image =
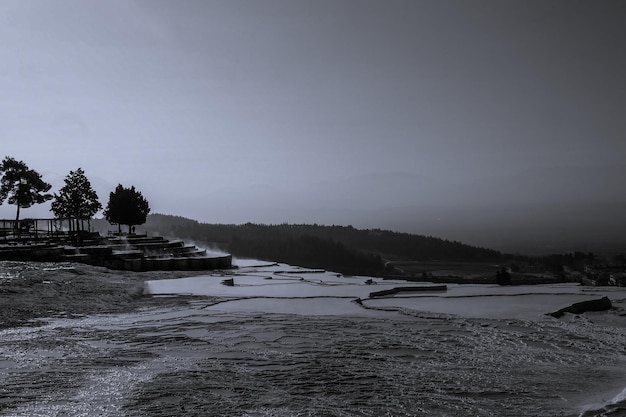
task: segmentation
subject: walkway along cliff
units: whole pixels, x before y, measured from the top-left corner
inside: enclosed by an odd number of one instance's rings
[[[39,261],[58,261],[77,262],[119,270],[141,271],[162,270],[202,270],[225,269],[232,267],[232,255],[212,256],[205,250],[178,240],[170,240],[157,236],[153,237],[145,235],[113,235],[105,237],[96,232],[79,231],[73,232],[58,230],[54,227],[56,220],[44,219],[31,219],[18,222],[10,220],[0,220],[2,227],[0,231],[0,260]],[[47,229],[38,229],[43,224],[47,225]]]

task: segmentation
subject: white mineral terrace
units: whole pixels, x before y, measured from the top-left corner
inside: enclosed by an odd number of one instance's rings
[[[626,300],[626,287],[584,287],[575,283],[544,285],[505,286],[478,284],[447,284],[447,291],[408,292],[384,297],[368,297],[371,293],[398,287],[428,287],[437,285],[426,283],[411,283],[367,277],[350,277],[331,272],[313,270],[282,264],[270,264],[252,260],[236,259],[232,262],[239,267],[230,275],[223,276],[209,275],[178,279],[150,281],[146,282],[146,292],[154,295],[187,294],[223,297],[228,300],[214,307],[219,310],[276,313],[335,315],[371,315],[389,308],[401,308],[423,312],[457,315],[470,318],[519,319],[544,319],[544,315],[574,303],[607,296],[617,304]],[[232,278],[232,286],[224,283]]]
[[[238,269],[217,271],[200,277],[147,281],[144,288],[164,303],[126,313],[91,315],[75,318],[41,318],[39,324],[0,330],[0,415],[17,417],[48,416],[187,416],[221,415],[283,417],[292,416],[455,416],[510,417],[533,416],[589,417],[605,415],[623,409],[626,392],[626,335],[624,311],[626,292],[621,288],[582,287],[572,284],[502,287],[494,285],[447,285],[446,291],[420,291],[370,298],[370,293],[398,287],[421,287],[435,284],[388,281],[367,277],[348,277],[330,272],[235,259]],[[544,315],[576,302],[594,299],[607,295],[615,306],[614,310],[563,316],[560,320]]]

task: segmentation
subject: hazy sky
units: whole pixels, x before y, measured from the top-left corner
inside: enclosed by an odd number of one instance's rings
[[[116,184],[135,185],[150,202],[153,212],[171,213],[209,222],[304,222],[345,223],[353,210],[382,210],[368,219],[370,227],[389,225],[390,208],[488,206],[497,201],[548,202],[555,186],[558,201],[623,200],[626,146],[626,4],[621,1],[525,1],[309,0],[45,1],[3,0],[0,4],[0,156],[14,156],[40,172],[58,189],[68,172],[81,166],[98,190],[104,205]],[[2,216],[13,217],[14,206],[0,206]]]

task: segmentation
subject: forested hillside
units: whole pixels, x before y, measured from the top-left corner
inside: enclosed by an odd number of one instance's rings
[[[251,257],[271,261],[284,262],[314,268],[323,268],[349,274],[380,275],[391,271],[385,271],[385,260],[414,260],[481,261],[498,259],[502,254],[493,250],[475,247],[438,238],[379,230],[361,230],[348,226],[290,225],[262,225],[249,223],[241,225],[207,224],[177,216],[158,214],[148,215],[146,224],[137,227],[137,231],[190,240],[198,244],[216,247],[239,257]]]

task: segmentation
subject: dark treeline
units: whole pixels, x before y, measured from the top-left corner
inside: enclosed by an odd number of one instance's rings
[[[597,256],[590,252],[582,252],[577,251],[561,254],[554,254],[537,257],[536,259],[528,258],[531,262],[534,262],[544,266],[545,268],[554,272],[562,272],[564,266],[575,269],[581,269],[586,265],[593,265],[597,258]]]
[[[234,234],[227,251],[237,256],[243,256],[280,262],[312,268],[319,268],[331,270],[346,274],[363,275],[374,275],[385,274],[385,265],[380,255],[369,254],[348,248],[341,243],[333,240],[308,235],[292,236],[281,233],[266,233],[267,226],[243,225],[243,231],[238,231]]]
[[[501,254],[493,250],[475,247],[438,238],[379,230],[361,230],[348,226],[290,225],[262,225],[249,223],[241,225],[207,224],[177,216],[155,214],[148,216],[146,223],[139,230],[144,230],[148,233],[180,238],[215,246],[236,256],[256,258],[271,261],[282,262],[314,268],[323,268],[349,274],[381,275],[387,272],[384,259],[423,261],[435,260],[480,261],[500,259]]]

